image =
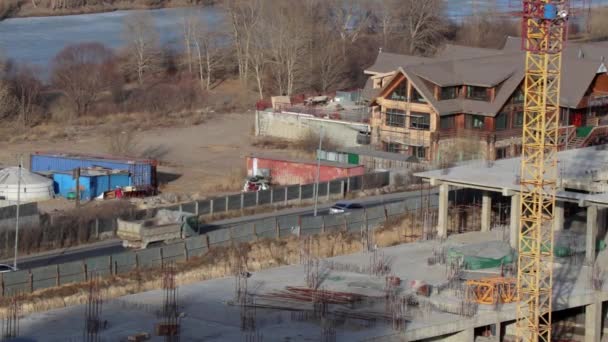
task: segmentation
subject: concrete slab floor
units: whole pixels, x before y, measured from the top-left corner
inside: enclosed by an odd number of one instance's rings
[[[240,329],[240,312],[238,307],[226,305],[234,296],[234,278],[223,278],[182,286],[178,290],[180,310],[185,315],[181,321],[181,341],[236,341],[245,339]],[[488,232],[474,232],[452,236],[443,243],[432,241],[400,245],[381,249],[380,253],[392,261],[392,273],[401,278],[404,293],[408,291],[410,282],[414,280],[422,280],[435,286],[447,282],[445,265],[427,266],[427,260],[441,245],[458,245],[503,240],[505,233],[499,229]],[[108,321],[108,327],[99,335],[105,341],[121,341],[131,334],[145,331],[153,334],[154,323],[161,322],[156,313],[161,307],[163,299],[162,289],[105,301],[101,318]],[[83,335],[85,306],[81,305],[30,315],[20,320],[20,336],[29,338],[35,341],[81,341]],[[426,314],[410,312],[411,321],[407,323],[405,333],[411,337],[438,334],[452,326],[479,326],[483,320],[501,319],[503,312],[507,316],[514,312],[514,305],[506,305],[500,308],[482,307],[477,316],[470,319],[457,315],[433,310]],[[293,320],[290,313],[259,308],[256,312],[256,326],[264,341],[318,341],[321,337],[321,327],[316,323]],[[248,283],[249,293],[262,294],[283,289],[287,286],[305,286],[305,271],[303,265],[292,265],[254,272]],[[322,287],[328,290],[360,293],[371,296],[383,296],[385,278],[350,272],[332,272],[328,273]],[[556,269],[556,305],[568,305],[568,298],[591,293],[586,268],[581,265],[557,264]],[[389,323],[380,322],[368,328],[360,322],[352,321],[336,327],[337,341],[360,341],[382,336],[396,336]],[[350,264],[366,267],[370,262],[370,253],[358,253],[329,259],[337,263]],[[161,341],[162,337],[153,337],[150,341]]]

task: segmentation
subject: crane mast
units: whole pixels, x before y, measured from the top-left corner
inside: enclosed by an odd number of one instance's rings
[[[555,199],[558,175],[557,167],[560,85],[563,46],[566,38],[568,11],[568,0],[523,0],[523,48],[526,52],[524,90],[525,95],[522,140],[520,194],[521,198],[518,255],[518,272],[517,285],[519,296],[517,311],[516,333],[519,340],[529,342],[551,342],[552,287],[553,283],[553,226]]]

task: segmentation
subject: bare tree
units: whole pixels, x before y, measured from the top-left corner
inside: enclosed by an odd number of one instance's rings
[[[342,57],[345,58],[349,47],[359,39],[369,23],[370,17],[366,2],[362,0],[331,0],[330,5],[331,17],[333,20],[334,29],[338,32],[342,43]]]
[[[222,60],[222,56],[220,46],[221,37],[219,32],[214,31],[205,23],[199,20],[195,28],[195,32],[193,37],[193,41],[197,56],[198,66],[198,73],[201,86],[202,89],[210,90],[216,70],[221,64]]]
[[[399,26],[399,12],[400,0],[378,0],[370,4],[371,18],[370,20],[376,31],[375,31],[380,37],[381,46],[388,49],[391,48],[390,43]]]
[[[124,23],[125,27],[124,35],[127,42],[127,49],[131,67],[135,70],[139,84],[143,84],[145,74],[152,72],[160,65],[159,46],[159,42],[158,33],[155,27],[153,18],[148,12],[137,12],[127,16]]]
[[[114,56],[112,51],[103,45],[98,43],[83,43],[69,46],[60,51],[53,61],[53,67],[52,82],[64,95],[72,104],[77,115],[85,115],[97,98],[100,92],[104,91],[111,83],[114,73]]]
[[[6,118],[10,117],[14,115],[18,109],[18,102],[15,96],[12,88],[9,82],[5,81],[7,80],[0,79],[0,118]]]
[[[196,23],[196,17],[192,15],[185,15],[182,19],[182,23],[181,23],[184,42],[184,46],[186,55],[186,63],[188,66],[188,70],[191,75],[193,72],[193,63],[192,44],[194,39]]]
[[[505,18],[496,18],[498,13],[488,12],[483,12],[475,15],[459,26],[456,30],[455,41],[461,44],[472,46],[488,48],[501,48],[507,36],[519,36],[521,28],[517,23]]]
[[[276,3],[275,6],[265,8],[264,15],[264,26],[265,38],[268,42],[268,53],[269,61],[272,65],[271,69],[275,81],[275,85],[280,94],[291,95],[298,86],[297,81],[299,80],[305,65],[304,61],[307,53],[307,44],[308,40],[305,20],[303,20],[301,3],[294,1],[283,1],[285,2]]]
[[[264,77],[266,73],[266,69],[269,59],[267,52],[268,47],[267,42],[263,33],[261,24],[258,24],[253,27],[253,32],[249,56],[249,64],[253,72],[253,78],[255,79],[257,90],[259,95],[259,99],[264,99]]]
[[[315,39],[319,47],[315,49],[316,55],[316,67],[318,71],[320,85],[321,91],[326,92],[340,83],[343,79],[345,67],[345,62],[341,55],[340,43],[335,38],[335,36],[331,30],[325,29],[318,34]]]
[[[403,32],[407,45],[407,52],[411,54],[427,54],[434,51],[443,39],[446,26],[442,18],[444,0],[427,0],[423,1],[415,0],[400,0],[401,15],[403,24]]]
[[[248,79],[249,65],[249,56],[251,45],[253,28],[259,20],[262,7],[264,0],[226,0],[224,4],[230,22],[233,42],[235,47],[240,80],[245,81]]]
[[[608,23],[606,20],[606,15],[608,15],[608,8],[594,8],[591,14],[590,22],[589,26],[591,38],[595,40],[606,39],[608,36]]]
[[[14,92],[17,100],[17,104],[19,111],[19,120],[24,127],[31,123],[31,116],[34,112],[40,100],[40,95],[42,84],[40,80],[36,76],[36,70],[27,66],[21,66],[16,72],[12,80]]]

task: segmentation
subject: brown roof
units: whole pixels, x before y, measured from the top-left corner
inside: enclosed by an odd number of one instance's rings
[[[524,53],[521,49],[521,38],[508,37],[503,50],[484,49],[450,45],[441,50],[435,58],[425,58],[392,54],[387,58],[384,52],[380,53],[374,65],[367,72],[388,72],[394,65],[399,65],[396,69],[408,77],[416,89],[424,96],[440,115],[448,115],[458,113],[468,113],[489,116],[495,116],[502,108],[513,93],[524,79]],[[608,42],[580,44],[568,42],[564,51],[563,60],[560,105],[564,107],[576,108],[602,65],[604,56],[608,56]],[[462,99],[437,101],[434,97],[432,91],[423,80],[442,86],[469,85],[487,87],[498,86],[495,100],[490,102]],[[392,85],[390,81],[385,89]]]
[[[380,52],[374,64],[370,67],[366,69],[366,72],[376,74],[392,72],[396,70],[400,67],[402,67],[413,64],[420,64],[426,62],[431,62],[434,60],[431,58],[421,57],[390,53],[384,52]]]

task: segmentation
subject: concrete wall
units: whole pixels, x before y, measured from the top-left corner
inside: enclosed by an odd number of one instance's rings
[[[259,157],[254,156],[252,157],[247,157],[247,168],[249,176],[254,174],[254,168],[270,170],[270,174],[273,183],[281,185],[314,183],[316,179],[317,167],[316,162],[310,162],[306,163],[294,161],[282,160]],[[344,165],[344,167],[330,165],[326,165],[326,163],[322,162],[319,169],[319,178],[320,182],[325,182],[341,178],[355,176],[359,176],[365,174],[365,166]]]
[[[357,142],[357,134],[361,131],[366,132],[370,131],[370,126],[366,124],[318,118],[310,115],[284,112],[280,113],[257,111],[255,126],[256,136],[265,136],[292,140],[296,140],[307,137],[311,133],[318,135],[322,126],[323,127],[325,136],[333,142],[344,147],[353,147],[360,146]]]
[[[34,202],[30,203],[25,203],[20,206],[20,227],[26,228],[35,227],[39,226],[39,215],[37,205],[37,203]],[[9,230],[14,230],[16,226],[16,205],[11,205],[0,208],[0,231]]]

